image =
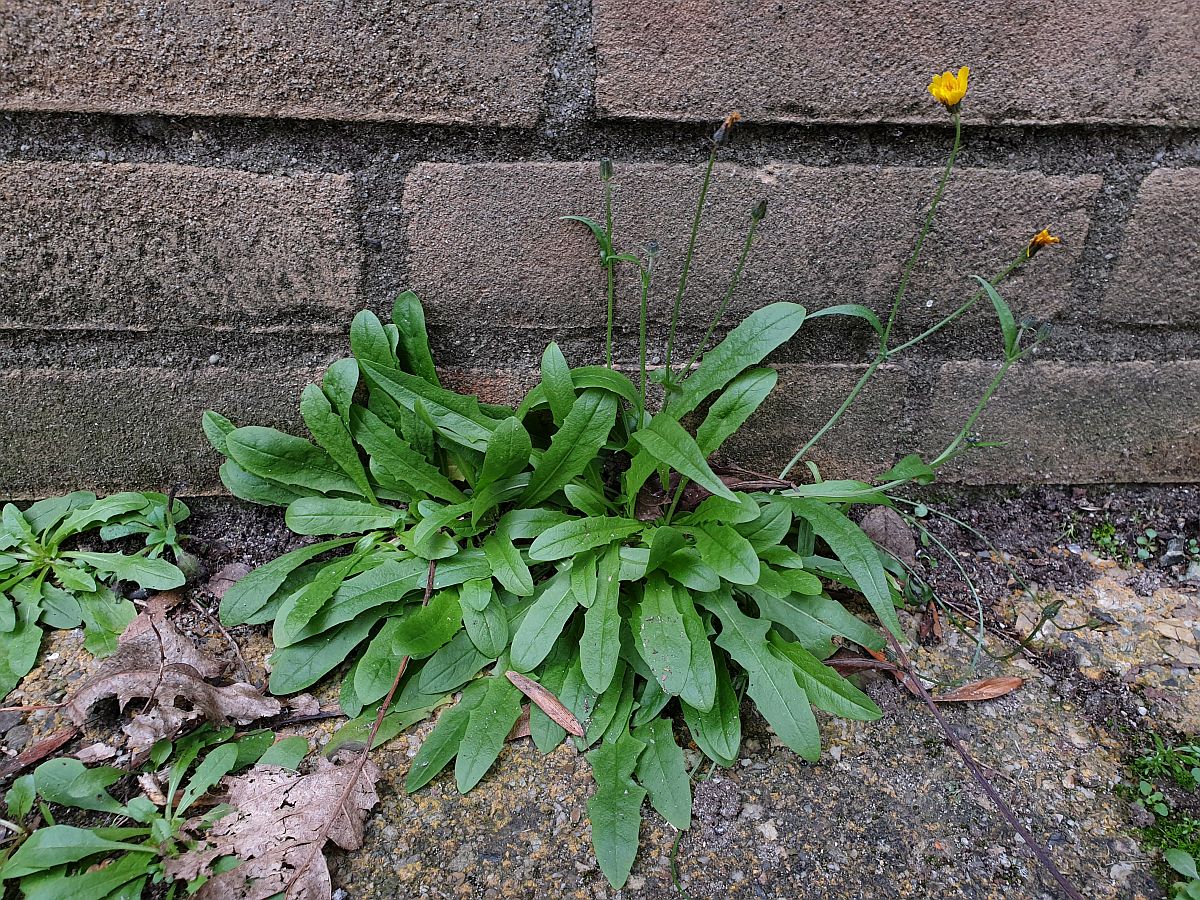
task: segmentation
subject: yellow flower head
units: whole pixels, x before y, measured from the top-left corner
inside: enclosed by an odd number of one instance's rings
[[[967,90],[969,70],[967,66],[960,68],[957,74],[947,71],[939,75],[934,75],[929,89],[934,98],[950,109],[954,109],[962,100]]]
[[[1052,235],[1045,228],[1033,236],[1027,248],[1027,255],[1031,257],[1042,248],[1050,245],[1061,244],[1061,238]]]
[[[727,144],[735,124],[741,121],[742,118],[739,112],[734,111],[727,115],[718,129],[713,136],[714,143],[719,146],[723,146]]]

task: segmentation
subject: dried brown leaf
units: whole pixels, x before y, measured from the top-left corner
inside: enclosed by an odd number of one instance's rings
[[[226,565],[213,574],[204,588],[217,599],[222,599],[227,590],[243,577],[251,571],[251,567],[245,563],[235,562]]]
[[[506,742],[520,739],[531,735],[530,726],[530,709],[528,704],[524,704],[520,715],[510,731],[506,738]]]
[[[944,638],[944,631],[936,604],[932,600],[927,606],[921,620],[918,631],[918,640],[924,645],[941,643]]]
[[[1024,683],[1024,679],[1014,676],[1002,676],[983,679],[959,687],[946,694],[931,697],[936,702],[969,702],[993,699],[1007,694],[1021,687]]]
[[[506,678],[522,692],[552,720],[570,734],[579,737],[584,736],[585,730],[570,710],[565,707],[554,694],[536,682],[521,674],[513,671],[506,671]]]
[[[65,744],[79,736],[80,729],[72,725],[59,728],[33,746],[27,748],[15,757],[0,763],[0,780],[22,770],[27,767],[39,762],[59,749]]]
[[[301,693],[284,701],[294,717],[300,717],[315,716],[319,715],[321,711],[319,703],[313,695],[306,693]]]
[[[75,759],[86,764],[92,764],[112,759],[117,755],[117,750],[111,746],[102,742],[98,742],[83,748],[74,754]]]
[[[875,506],[865,515],[860,524],[863,531],[880,547],[900,561],[911,566],[915,563],[916,545],[911,528],[896,511],[884,506]]]
[[[208,872],[215,859],[231,854],[244,861],[234,869],[210,878],[196,895],[197,900],[237,897],[246,900],[264,900],[292,886],[287,895],[292,900],[328,900],[332,893],[328,866],[321,852],[313,852],[315,841],[322,837],[326,825],[331,822],[327,837],[344,850],[357,850],[362,844],[365,815],[379,800],[374,786],[381,774],[376,764],[367,761],[360,772],[357,763],[338,765],[318,757],[315,772],[305,775],[272,766],[256,766],[244,775],[227,780],[227,800],[236,812],[216,821],[197,848],[165,863],[172,878],[190,880]],[[345,804],[338,808],[350,778],[358,777]]]
[[[243,724],[280,713],[281,704],[247,682],[220,687],[209,682],[223,672],[220,659],[198,648],[164,616],[170,604],[158,600],[169,595],[157,595],[131,623],[119,640],[118,651],[101,665],[95,676],[83,683],[64,705],[64,713],[72,722],[82,725],[95,702],[114,696],[122,710],[131,699],[144,698],[148,705],[122,729],[128,735],[130,748],[136,752],[152,745],[158,739],[175,736],[186,721],[201,715],[219,724],[231,720]],[[186,708],[176,705],[180,697],[187,701]]]

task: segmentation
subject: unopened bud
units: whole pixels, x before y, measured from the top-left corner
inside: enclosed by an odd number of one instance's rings
[[[727,145],[731,136],[734,125],[742,119],[738,112],[731,112],[723,121],[721,125],[713,135],[713,142],[719,147]]]
[[[767,210],[767,200],[763,197],[755,206],[751,212],[752,219],[756,222],[762,221],[765,217]]]
[[[1052,333],[1053,328],[1052,324],[1048,322],[1043,322],[1038,328],[1036,334],[1037,341],[1041,342],[1049,339]]]
[[[603,157],[600,161],[600,173],[602,180],[607,181],[611,180],[613,177],[613,167],[611,159],[607,157]]]
[[[645,252],[648,258],[652,260],[659,256],[661,251],[658,242],[652,239],[645,246]]]

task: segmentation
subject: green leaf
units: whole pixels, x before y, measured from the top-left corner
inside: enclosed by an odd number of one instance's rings
[[[476,399],[453,393],[414,375],[367,361],[360,360],[364,374],[373,386],[385,392],[400,406],[411,411],[424,409],[442,436],[459,445],[482,452],[486,450],[488,441],[497,424],[480,410]]]
[[[236,427],[231,420],[211,410],[206,410],[202,416],[202,430],[212,446],[224,456],[228,456],[228,450],[225,439]]]
[[[701,593],[719,590],[721,583],[720,577],[704,560],[695,548],[688,547],[673,554],[667,558],[662,567],[672,580],[689,589]]]
[[[306,386],[302,392],[300,403],[301,416],[313,437],[342,471],[353,480],[358,492],[373,503],[377,502],[345,419],[335,410],[320,387],[311,384]]]
[[[802,485],[777,495],[786,500],[791,497],[803,497],[831,502],[844,502],[865,503],[877,505],[892,505],[891,501],[873,485],[853,480],[832,480],[806,485]]]
[[[466,630],[472,641],[482,654],[491,658],[498,658],[507,647],[510,636],[508,618],[498,598],[493,594],[489,603],[480,611],[463,607],[462,620]]]
[[[587,550],[575,556],[570,569],[571,589],[575,596],[578,605],[588,609],[593,605],[598,589],[596,566],[597,553]]]
[[[179,801],[176,812],[182,814],[200,797],[205,793],[236,765],[238,754],[237,745],[226,743],[211,751],[197,767]]]
[[[786,642],[772,631],[770,638],[772,650],[795,666],[797,679],[812,704],[818,708],[843,718],[862,721],[873,721],[882,717],[882,712],[871,699],[833,669],[823,664],[799,644]]]
[[[760,566],[757,554],[751,544],[731,526],[709,523],[689,526],[688,530],[693,536],[696,548],[704,562],[717,572],[720,577],[734,584],[751,585],[758,583],[760,572]]]
[[[613,251],[611,241],[606,229],[594,220],[588,217],[580,215],[568,215],[560,217],[560,221],[571,221],[580,223],[586,226],[598,242],[601,252],[601,262],[604,263],[608,256],[611,256]]]
[[[475,676],[480,670],[495,659],[481,654],[465,631],[460,631],[453,639],[430,657],[421,670],[419,677],[419,688],[426,693],[436,693],[456,690]]]
[[[228,460],[220,466],[219,475],[222,483],[234,496],[252,503],[269,506],[286,506],[295,499],[309,494],[308,489],[295,489],[247,472],[233,460]]]
[[[32,833],[0,869],[0,880],[13,879],[68,863],[77,861],[99,853],[110,851],[124,851],[142,853],[156,853],[155,847],[103,839],[89,830],[66,825],[54,825],[38,829]]]
[[[680,524],[698,524],[713,523],[730,525],[743,524],[755,521],[760,516],[760,509],[757,502],[747,494],[738,492],[734,494],[732,500],[721,496],[710,496],[703,500],[693,512],[680,520]]]
[[[779,545],[791,530],[792,514],[786,503],[771,501],[760,504],[758,517],[751,522],[734,524],[735,530],[749,541],[752,547],[760,553],[765,550]]]
[[[494,592],[491,579],[487,578],[469,580],[463,584],[460,593],[460,604],[464,610],[482,611],[491,603],[494,596]]]
[[[579,646],[581,671],[589,686],[598,694],[603,693],[612,682],[620,655],[619,570],[620,560],[618,544],[607,548],[599,557],[596,573],[597,585],[596,597],[584,615],[584,630]]]
[[[504,514],[496,525],[496,532],[507,536],[513,540],[533,540],[546,530],[569,520],[575,517],[561,511],[542,507],[513,509]]]
[[[681,391],[668,402],[666,410],[678,420],[695,409],[712,393],[722,388],[749,366],[757,365],[769,354],[791,338],[802,326],[806,313],[804,307],[791,303],[773,303],[754,312],[733,329],[721,343],[705,354],[698,369],[684,381]]]
[[[292,572],[322,553],[351,543],[356,539],[350,538],[316,543],[290,552],[250,572],[228,588],[220,603],[220,619],[226,625],[237,625],[245,623],[257,612],[263,608]]]
[[[723,655],[717,654],[715,658],[716,686],[715,699],[711,710],[701,711],[683,702],[682,707],[684,718],[694,741],[710,759],[727,768],[735,763],[739,753],[741,738],[741,723],[739,703],[726,667]]]
[[[372,411],[356,406],[351,409],[351,427],[354,438],[371,456],[373,473],[381,483],[387,482],[412,494],[423,494],[453,503],[464,502],[466,496],[436,467],[430,464],[422,454],[413,448]]]
[[[535,539],[529,550],[529,559],[539,561],[550,561],[564,558],[618,541],[639,531],[645,526],[639,520],[615,517],[589,517],[569,521],[553,527],[544,532]]]
[[[721,619],[722,629],[716,641],[747,672],[749,679],[747,692],[781,741],[804,758],[813,762],[819,759],[821,747],[818,727],[808,700],[799,686],[793,665],[771,652],[767,640],[770,622],[762,619],[752,619],[743,614],[727,590],[705,596],[704,602]]]
[[[405,783],[406,792],[411,793],[421,788],[439,774],[457,753],[468,726],[471,711],[483,701],[489,679],[481,679],[466,686],[458,703],[441,713],[433,730],[421,745],[411,764]]]
[[[5,796],[8,818],[17,823],[21,822],[32,809],[36,793],[33,774],[29,774],[15,779]]]
[[[302,735],[292,735],[272,744],[262,755],[256,763],[261,766],[271,765],[296,771],[302,761],[309,753],[309,746],[308,739]]]
[[[477,491],[487,485],[522,472],[528,463],[532,452],[532,444],[529,434],[517,418],[510,417],[503,420],[498,424],[489,441],[478,480],[475,487]]]
[[[566,485],[563,490],[568,502],[586,516],[601,517],[609,514],[610,507],[603,495],[591,487],[575,482]]]
[[[613,395],[596,389],[587,389],[577,399],[561,427],[555,434],[549,447],[535,466],[529,487],[521,502],[528,506],[533,506],[545,500],[580,474],[593,462],[599,449],[606,442],[615,419],[618,402]]]
[[[351,653],[367,636],[377,621],[387,615],[391,607],[385,606],[366,611],[347,624],[328,633],[320,633],[292,645],[276,649],[269,659],[271,669],[269,687],[272,694],[279,695],[294,693],[310,686],[349,657]]]
[[[668,526],[664,526],[654,529],[650,537],[650,551],[646,567],[646,574],[650,574],[663,566],[672,555],[685,547],[686,543],[682,533]]]
[[[89,491],[76,491],[61,496],[43,499],[32,504],[21,513],[34,534],[42,534],[60,522],[75,510],[91,506],[97,502],[97,495]]]
[[[543,353],[541,365],[541,383],[552,412],[554,422],[561,425],[573,407],[576,396],[569,365],[556,343],[550,342]]]
[[[125,773],[118,769],[109,767],[87,768],[83,763],[71,758],[57,758],[39,765],[33,774],[37,792],[47,801],[80,809],[111,813],[120,813],[124,807],[108,793],[107,788],[122,778]]]
[[[627,880],[638,849],[642,803],[647,793],[645,789],[634,782],[631,777],[645,744],[625,732],[612,742],[605,742],[587,755],[597,787],[596,794],[587,802],[593,845],[599,866],[614,889],[621,889]]]
[[[682,749],[675,742],[671,722],[668,718],[657,718],[633,731],[633,737],[646,746],[637,760],[636,774],[638,782],[647,790],[652,806],[675,828],[682,830],[690,829],[692,801],[690,782]]]
[[[885,645],[885,641],[877,631],[855,616],[839,603],[825,594],[815,596],[800,596],[792,597],[790,602],[814,618],[830,627],[838,634],[868,649],[881,650]]]
[[[909,454],[902,459],[892,468],[877,477],[882,481],[912,481],[921,485],[931,484],[936,478],[936,470],[922,460],[918,454]]]
[[[748,590],[764,618],[784,628],[811,653],[821,658],[825,658],[834,652],[835,646],[830,640],[838,631],[812,616],[797,604],[798,598],[786,593],[783,597],[774,596],[757,586]]]
[[[627,725],[632,710],[634,670],[622,661],[608,689],[595,698],[591,708],[585,715],[575,714],[586,730],[584,738],[574,738],[577,748],[586,749],[600,739],[611,740],[615,732]],[[587,707],[591,691],[585,686],[579,697],[583,701],[582,706]],[[570,685],[564,684],[564,694]],[[575,706],[569,705],[573,712]]]
[[[362,492],[324,451],[305,440],[273,429],[257,426],[249,426],[236,429],[225,437],[231,459],[248,473],[289,486],[305,488],[322,493],[336,492],[359,496]]]
[[[827,504],[812,499],[790,498],[788,502],[794,513],[808,521],[817,535],[825,542],[854,579],[884,626],[899,637],[902,633],[878,550],[861,529],[843,514]]]
[[[17,601],[16,626],[4,635],[4,652],[0,654],[0,698],[5,697],[33,667],[42,637],[42,631],[37,622],[40,610],[37,596],[31,592]],[[16,599],[19,594],[14,588],[13,594]]]
[[[832,315],[842,315],[860,318],[868,322],[877,334],[882,335],[884,328],[877,315],[869,308],[860,304],[838,304],[820,309],[807,315],[809,320]]]
[[[538,666],[550,651],[571,615],[577,607],[574,595],[570,590],[569,569],[559,573],[543,584],[512,639],[511,652],[512,667],[520,672],[529,672]]]
[[[375,314],[369,310],[361,310],[352,319],[350,331],[350,340],[352,351],[360,364],[368,360],[382,366],[396,366],[396,357],[392,347],[392,343],[383,324]]]
[[[714,658],[706,626],[696,610],[690,594],[687,590],[676,587],[673,589],[675,602],[683,622],[685,632],[690,644],[689,663],[685,680],[678,693],[682,701],[700,710],[709,710],[713,705],[716,688],[716,678]]]
[[[285,522],[292,531],[301,535],[335,535],[358,534],[370,531],[395,528],[404,521],[405,515],[403,510],[347,499],[320,497],[303,497],[289,504],[285,516]]]
[[[1011,310],[1008,305],[989,281],[977,275],[969,276],[977,281],[990,300],[995,310],[1001,328],[1006,359],[1012,360],[1016,356],[1018,333],[1018,328]]]
[[[522,694],[504,675],[500,663],[495,674],[486,679],[487,686],[481,702],[470,711],[467,725],[458,749],[455,767],[456,784],[459,792],[465,794],[479,782],[498,757],[507,736],[521,714]]]
[[[410,291],[403,291],[393,303],[392,319],[398,330],[397,358],[401,369],[422,378],[435,386],[440,385],[430,348],[422,305],[417,295]]]
[[[273,637],[278,647],[292,642],[291,636],[300,633],[334,595],[343,582],[373,547],[373,542],[349,555],[328,562],[311,581],[286,599],[278,608]]]
[[[175,566],[162,559],[154,559],[138,556],[128,556],[118,553],[104,553],[72,551],[62,554],[66,557],[84,563],[101,572],[111,574],[120,580],[131,581],[148,590],[167,590],[182,586],[186,580],[184,574]]]
[[[1176,848],[1169,848],[1164,850],[1164,859],[1178,873],[1186,878],[1193,879],[1200,878],[1198,873],[1195,859],[1184,850]]]
[[[778,383],[778,373],[772,368],[757,368],[746,371],[735,378],[711,406],[704,420],[696,432],[696,443],[705,459],[712,454],[747,421]]]
[[[633,439],[658,461],[667,465],[717,496],[731,500],[735,499],[733,492],[713,473],[700,449],[689,433],[670,415],[661,413],[651,420],[650,424],[633,435]]]
[[[668,694],[678,695],[687,681],[691,654],[691,643],[684,626],[683,619],[675,600],[675,589],[660,572],[649,575],[644,586],[642,602],[636,608],[633,623],[633,631],[638,651],[651,670],[661,689]]]
[[[131,512],[143,510],[150,504],[150,499],[144,493],[123,492],[100,499],[91,504],[74,509],[56,529],[47,542],[52,545],[56,545],[69,536],[85,531]]]
[[[349,425],[349,414],[357,387],[360,373],[357,361],[352,357],[337,360],[328,367],[322,379],[322,386],[324,393],[345,424]]]

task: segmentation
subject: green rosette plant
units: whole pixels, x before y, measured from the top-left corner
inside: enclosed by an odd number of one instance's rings
[[[1046,243],[1031,242],[995,279],[978,279],[974,295],[923,335],[893,347],[893,324],[958,150],[961,129],[954,104],[955,147],[885,323],[864,305],[841,305],[811,313],[795,302],[760,307],[709,348],[767,210],[757,204],[728,288],[691,359],[676,361],[677,326],[715,160],[737,121],[732,115],[715,133],[673,305],[664,367],[647,366],[647,318],[658,250],[639,255],[616,248],[610,161],[602,162],[604,221],[571,215],[595,234],[607,280],[609,309],[605,364],[572,366],[554,342],[544,350],[539,382],[516,408],[485,403],[443,387],[431,353],[421,303],[410,291],[398,296],[389,323],[364,310],[350,324],[351,358],[339,360],[301,395],[300,412],[313,441],[205,413],[204,432],[225,458],[220,478],[233,495],[257,503],[286,506],[286,523],[295,533],[322,537],[253,571],[225,593],[220,612],[225,625],[272,623],[271,690],[282,695],[305,689],[347,662],[340,701],[360,739],[404,675],[376,743],[451,701],[412,762],[405,786],[416,791],[452,764],[458,790],[470,791],[493,765],[530,694],[529,734],[548,753],[568,737],[590,763],[597,788],[588,805],[593,843],[601,869],[616,888],[625,883],[636,854],[644,799],[678,830],[691,825],[691,780],[681,742],[691,741],[715,766],[733,766],[741,742],[743,701],[748,699],[783,744],[813,762],[822,750],[815,710],[862,721],[881,716],[875,702],[825,662],[843,641],[880,651],[884,637],[844,604],[861,596],[879,624],[899,638],[900,566],[870,540],[850,515],[855,506],[890,505],[892,490],[932,481],[938,469],[973,446],[972,427],[1005,373],[1046,335],[1014,319],[996,287]],[[825,480],[805,455],[846,411],[879,366],[960,318],[985,296],[995,305],[1005,354],[996,378],[942,453],[926,461],[913,454],[870,481]],[[812,319],[830,314],[865,319],[879,338],[879,352],[854,391],[776,479],[712,462],[774,389],[778,374],[764,362]],[[618,269],[637,271],[641,312],[636,380],[614,367],[612,322]],[[811,477],[799,485],[787,476],[803,460]],[[654,382],[663,399],[653,410],[646,397]]]

